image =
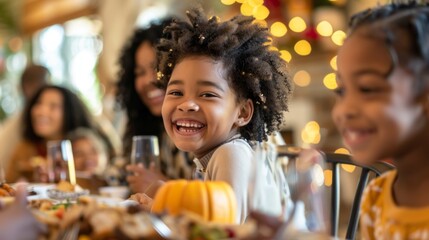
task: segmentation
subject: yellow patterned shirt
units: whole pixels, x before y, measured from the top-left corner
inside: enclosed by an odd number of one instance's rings
[[[361,208],[360,226],[362,239],[369,240],[382,240],[417,239],[421,240],[425,239],[429,239],[429,207],[419,208],[402,207],[397,205],[392,197],[392,185],[397,173],[396,170],[392,170],[371,181],[364,193]]]

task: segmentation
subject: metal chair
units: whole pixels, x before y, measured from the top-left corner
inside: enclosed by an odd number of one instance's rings
[[[331,235],[334,237],[338,237],[339,218],[340,200],[340,164],[349,164],[361,168],[361,172],[352,206],[345,239],[355,239],[356,232],[359,220],[360,205],[363,192],[367,184],[371,171],[377,177],[386,171],[394,169],[394,166],[385,162],[378,162],[370,166],[362,165],[351,160],[350,156],[345,154],[329,153],[325,153],[326,161],[332,165],[332,178],[331,201]]]

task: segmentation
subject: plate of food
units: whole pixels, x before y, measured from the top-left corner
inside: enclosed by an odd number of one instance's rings
[[[61,181],[53,188],[47,189],[47,196],[52,199],[59,200],[71,200],[71,201],[75,200],[81,196],[85,195],[89,195],[90,191],[86,189],[82,189],[79,185],[74,185],[66,181]]]

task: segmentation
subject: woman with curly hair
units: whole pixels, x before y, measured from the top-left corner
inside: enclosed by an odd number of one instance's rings
[[[267,140],[270,134],[278,131],[283,122],[283,115],[288,109],[288,99],[291,94],[292,88],[286,68],[286,63],[280,56],[279,52],[270,50],[270,36],[267,28],[255,23],[253,17],[237,16],[227,21],[222,22],[216,17],[207,18],[201,9],[193,9],[187,12],[189,21],[175,21],[164,30],[171,37],[162,39],[158,47],[160,58],[160,82],[166,87],[166,94],[162,108],[162,116],[167,133],[180,150],[194,153],[198,172],[202,174],[205,181],[223,180],[229,183],[235,193],[238,205],[236,219],[238,223],[244,222],[249,212],[249,205],[254,199],[258,199],[258,204],[276,214],[282,213],[279,192],[274,180],[274,174],[267,164],[257,170],[265,174],[260,183],[265,191],[253,193],[251,200],[249,191],[251,187],[249,183],[252,166],[256,164],[251,144]]]
[[[132,37],[124,48],[120,60],[120,67],[117,99],[126,112],[127,120],[125,132],[123,138],[124,154],[131,154],[132,137],[138,135],[153,135],[157,136],[160,142],[160,169],[155,169],[154,165],[148,169],[140,165],[131,165],[127,166],[127,170],[135,173],[127,177],[127,181],[130,187],[133,192],[143,192],[156,181],[160,179],[181,178],[191,178],[193,161],[191,157],[177,149],[171,141],[165,132],[161,115],[161,108],[165,94],[164,90],[155,85],[156,79],[156,71],[157,59],[155,46],[162,37],[164,26],[172,21],[167,19],[157,23],[152,23],[147,29],[137,29]]]

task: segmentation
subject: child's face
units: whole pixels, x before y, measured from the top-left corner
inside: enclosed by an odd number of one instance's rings
[[[72,142],[73,155],[75,163],[75,167],[77,171],[84,171],[92,173],[94,172],[98,165],[98,160],[99,156],[96,148],[91,140],[87,138],[82,138]]]
[[[367,164],[381,159],[399,156],[411,146],[421,144],[422,130],[426,126],[423,103],[418,100],[413,92],[412,87],[414,79],[411,73],[400,67],[396,67],[389,77],[388,75],[392,62],[387,49],[382,40],[367,37],[362,34],[363,30],[358,30],[345,41],[338,54],[338,75],[337,79],[339,87],[336,103],[332,112],[333,119],[343,139],[344,144],[348,147],[356,160]]]
[[[136,67],[135,72],[136,78],[134,83],[136,91],[139,95],[141,100],[149,109],[153,115],[157,116],[161,116],[162,103],[165,95],[164,91],[156,87],[153,83],[156,79],[156,55],[154,47],[148,42],[143,42],[137,50],[135,57]]]
[[[35,133],[39,136],[48,140],[53,139],[61,139],[63,134],[62,132],[63,122],[63,98],[62,94],[58,91],[54,89],[46,89],[39,97],[39,98],[32,108],[31,111],[31,115],[32,125]]]
[[[230,87],[227,81],[223,76],[224,72],[222,63],[213,60],[207,57],[200,56],[186,58],[176,65],[173,71],[167,87],[166,96],[163,104],[162,113],[165,127],[168,134],[172,139],[177,147],[181,150],[194,153],[198,157],[203,156],[219,145],[223,143],[229,138],[237,133],[237,129],[236,124],[239,118],[241,105],[237,102],[237,98],[234,92]]]

